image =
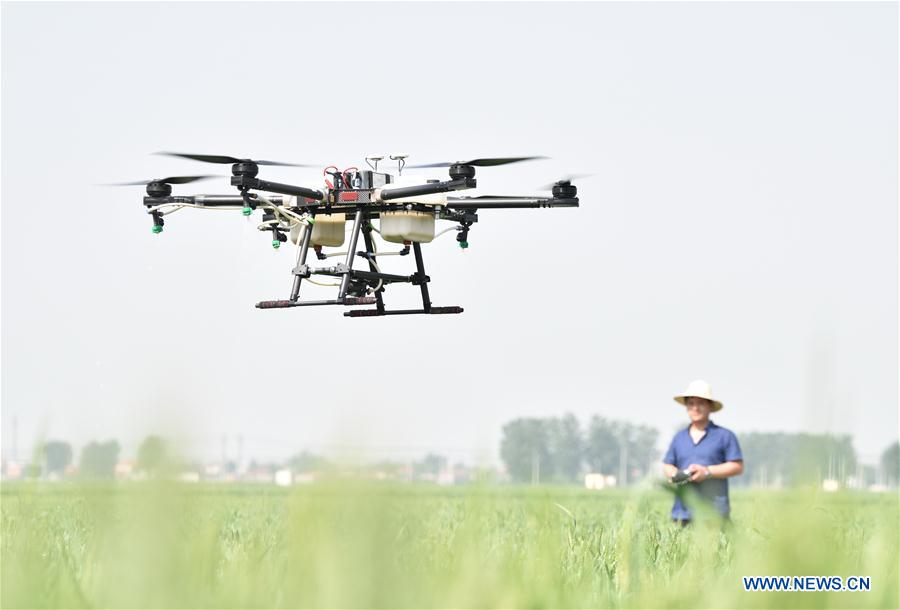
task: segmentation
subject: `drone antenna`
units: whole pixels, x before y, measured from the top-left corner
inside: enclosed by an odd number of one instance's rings
[[[384,159],[384,155],[376,155],[374,156],[368,156],[364,158],[366,162],[373,170],[377,172],[378,162]],[[374,161],[374,166],[373,164]]]
[[[402,175],[402,171],[406,164],[405,159],[410,155],[404,154],[400,155],[391,155],[389,159],[398,161],[398,175]]]

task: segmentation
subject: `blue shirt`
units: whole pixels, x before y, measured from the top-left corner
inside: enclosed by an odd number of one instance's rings
[[[663,463],[673,465],[680,469],[686,469],[691,463],[706,466],[715,465],[730,461],[742,460],[742,453],[735,434],[727,429],[716,425],[710,420],[707,426],[705,435],[695,444],[689,433],[690,426],[676,433],[663,459]],[[698,484],[691,484],[700,496],[710,501],[718,512],[725,517],[729,516],[730,510],[728,494],[728,480],[710,478]],[[672,511],[672,518],[680,520],[691,519],[691,514],[681,501],[681,498],[676,498]]]

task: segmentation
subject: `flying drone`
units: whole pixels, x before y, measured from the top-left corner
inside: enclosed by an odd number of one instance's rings
[[[207,175],[174,176],[128,184],[147,186],[143,203],[153,220],[153,233],[163,232],[164,216],[185,208],[240,210],[246,216],[262,211],[260,230],[271,234],[275,249],[290,240],[297,248],[290,298],[256,303],[260,310],[322,305],[360,306],[374,304],[374,308],[347,310],[343,315],[353,317],[417,314],[462,314],[463,307],[431,305],[421,246],[453,230],[460,248],[468,248],[470,227],[478,221],[478,210],[578,207],[579,203],[573,175],[545,187],[553,196],[447,196],[453,192],[476,188],[476,167],[492,167],[543,158],[539,157],[488,158],[414,165],[409,168],[449,168],[449,179],[439,180],[403,174],[408,155],[389,155],[389,160],[397,163],[397,172],[379,172],[378,165],[385,156],[365,157],[369,169],[326,167],[323,172],[325,185],[321,190],[259,179],[260,166],[315,167],[308,165],[223,156],[164,152],[159,154],[215,164],[231,164],[231,184],[240,192],[236,195],[172,195],[172,187],[215,177]],[[407,283],[420,288],[422,303],[421,309],[386,309],[383,296],[388,284]],[[377,263],[383,256],[407,256],[412,251],[416,271],[410,275],[384,274]],[[326,300],[299,300],[302,282],[337,287],[337,298]],[[313,267],[307,261],[311,249],[319,261],[342,256],[344,261],[329,266]],[[393,251],[379,251],[373,233],[377,233],[383,241],[403,247]],[[436,233],[436,221],[451,221],[454,225]],[[364,259],[368,269],[353,268],[358,259]],[[320,276],[330,276],[335,283],[323,283]],[[326,248],[342,248],[347,241],[347,247],[337,252],[326,252]],[[357,249],[361,235],[365,249]],[[348,240],[345,227],[352,222]]]

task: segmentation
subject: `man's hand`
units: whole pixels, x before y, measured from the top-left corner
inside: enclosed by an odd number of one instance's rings
[[[690,481],[693,483],[699,483],[711,478],[711,474],[707,465],[691,464],[685,469],[691,473]]]
[[[663,474],[665,478],[670,480],[678,472],[678,468],[674,465],[665,463],[662,466]]]

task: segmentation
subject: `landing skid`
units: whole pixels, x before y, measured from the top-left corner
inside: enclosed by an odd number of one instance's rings
[[[441,307],[431,307],[427,310],[423,309],[391,310],[365,309],[344,312],[344,317],[369,317],[374,316],[397,315],[426,314],[436,315],[439,314],[458,314],[464,311],[462,307],[456,306],[445,306]]]
[[[287,300],[262,301],[257,303],[256,307],[262,309],[266,309],[287,308],[305,306],[332,305],[343,305],[347,306],[372,304],[376,303],[376,297],[348,297],[342,300],[295,301]]]

